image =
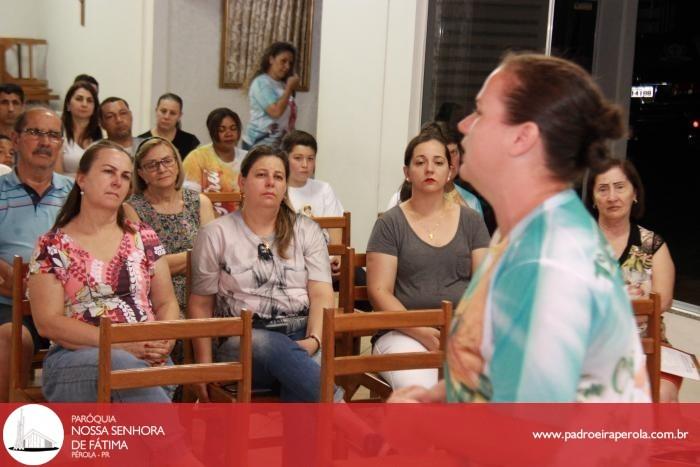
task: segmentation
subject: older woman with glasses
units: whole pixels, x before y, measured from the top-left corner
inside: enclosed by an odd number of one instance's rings
[[[186,314],[186,285],[187,251],[191,249],[199,228],[215,218],[211,201],[207,197],[187,188],[183,188],[184,174],[180,157],[176,147],[168,140],[158,137],[151,137],[139,146],[135,158],[136,173],[133,194],[124,206],[127,217],[135,222],[144,221],[155,230],[165,249],[165,256],[170,272],[180,311],[180,318],[184,319]],[[182,341],[177,341],[171,356],[174,363],[182,363],[183,359]],[[182,394],[179,387],[173,399],[178,400]]]
[[[194,318],[217,316],[239,316],[243,308],[254,311],[253,350],[253,386],[260,388],[279,388],[282,401],[316,402],[320,396],[320,367],[318,361],[321,339],[322,309],[333,305],[330,263],[323,232],[314,221],[293,211],[287,197],[288,162],[286,153],[274,147],[262,145],[253,149],[242,162],[239,184],[244,200],[241,210],[219,218],[202,228],[195,242],[192,261],[192,291],[189,304],[190,316]],[[234,359],[238,353],[238,339],[231,338],[212,346],[211,339],[196,339],[194,349],[197,362],[226,361]],[[208,400],[205,384],[199,387],[200,401]]]
[[[183,187],[184,175],[180,155],[172,142],[159,137],[153,137],[140,144],[135,157],[136,176],[134,178],[134,193],[125,205],[126,216],[135,222],[144,221],[154,229],[165,248],[165,259],[168,264],[180,309],[180,316],[184,319],[187,301],[185,291],[186,252],[191,249],[199,228],[215,218],[211,201],[204,195]],[[178,362],[181,358],[178,346],[173,354],[173,360]]]

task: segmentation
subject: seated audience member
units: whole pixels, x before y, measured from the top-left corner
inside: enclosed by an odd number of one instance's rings
[[[182,319],[186,318],[186,285],[187,251],[191,250],[199,228],[215,218],[212,204],[206,196],[182,187],[184,176],[179,155],[174,145],[167,140],[157,137],[152,137],[142,143],[136,154],[134,163],[136,174],[134,178],[134,193],[124,206],[127,217],[137,223],[142,221],[151,226],[158,236],[165,250],[165,259],[169,268]],[[183,363],[182,345],[179,340],[171,356],[175,363]]]
[[[132,137],[132,113],[127,102],[123,99],[118,97],[109,97],[100,104],[100,122],[107,135],[107,139],[116,143],[123,147],[133,158],[142,138]]]
[[[290,169],[288,194],[293,207],[297,213],[306,215],[310,217],[330,217],[343,215],[343,207],[332,188],[328,183],[312,178],[315,172],[315,164],[317,152],[317,142],[311,134],[298,130],[294,130],[283,139],[282,148],[288,153]]]
[[[293,130],[283,139],[282,147],[288,154],[290,170],[287,192],[292,206],[298,214],[303,214],[309,217],[326,217],[343,216],[344,211],[340,201],[336,196],[332,188],[328,183],[312,178],[314,174],[317,149],[317,142],[311,134],[303,131]],[[341,242],[341,229],[333,229],[330,233],[330,242],[337,244]],[[337,258],[332,258],[332,271],[337,274],[339,267],[339,262]]]
[[[3,175],[12,171],[12,167],[15,165],[14,160],[14,146],[10,137],[0,134],[0,175]]]
[[[98,113],[99,103],[96,91],[92,85],[84,81],[78,81],[71,86],[65,96],[62,118],[65,131],[65,135],[62,154],[59,158],[56,170],[74,179],[81,158],[86,148],[94,142],[102,139],[102,133],[99,124],[99,118]]]
[[[445,188],[450,180],[451,168],[446,142],[438,132],[424,131],[409,142],[405,152],[404,171],[410,195],[408,199],[386,212],[376,222],[367,246],[367,278],[369,299],[375,310],[404,310],[438,308],[443,299],[456,303],[467,286],[473,273],[481,262],[489,242],[489,237],[482,218],[473,210],[447,199],[444,195]],[[375,337],[373,352],[380,354],[432,351],[439,347],[439,331],[433,328],[424,327],[385,331]],[[430,388],[438,382],[438,369],[384,372],[380,374],[396,389],[416,385]]]
[[[608,242],[571,186],[584,170],[608,158],[607,142],[625,134],[621,111],[606,100],[589,74],[579,66],[563,59],[535,54],[508,54],[486,80],[476,98],[476,111],[459,123],[466,157],[460,173],[493,205],[499,225],[483,263],[457,307],[448,342],[444,381],[429,390],[408,387],[393,394],[393,401],[508,402],[613,402],[650,400],[646,366],[631,307],[616,260],[611,256]]]
[[[458,173],[461,162],[461,154],[462,150],[459,144],[459,137],[449,130],[445,122],[430,122],[422,126],[421,132],[433,132],[438,133],[439,137],[447,142],[447,146],[449,150],[450,176],[450,181],[446,186],[445,191],[445,195],[447,199],[458,204],[470,207],[483,217],[483,211],[481,201],[472,191],[455,184],[458,179]],[[410,197],[410,186],[404,183],[399,190],[391,198],[387,206],[387,211]]]
[[[23,90],[18,84],[11,83],[0,84],[0,135],[4,135],[8,137],[12,137],[14,127],[19,115],[24,111],[25,95]]]
[[[487,200],[468,182],[462,179],[459,175],[460,168],[464,159],[464,150],[461,144],[461,135],[458,131],[448,128],[444,122],[436,122],[441,130],[448,143],[448,148],[450,152],[451,163],[454,167],[450,177],[454,179],[454,191],[450,194],[455,195],[459,194],[464,202],[481,214],[483,218],[490,235],[492,235],[496,228],[496,221],[493,210]]]
[[[593,169],[588,179],[587,193],[589,210],[598,220],[598,224],[611,246],[620,266],[623,278],[630,299],[647,297],[651,291],[660,294],[662,312],[670,309],[672,304],[675,273],[674,265],[667,245],[662,237],[636,223],[644,214],[644,188],[638,172],[630,161],[611,159]],[[682,378],[675,375],[661,373],[661,402],[677,402]],[[665,345],[670,345],[662,325],[662,339]],[[647,324],[640,323],[643,333]]]
[[[295,66],[297,54],[296,48],[292,44],[285,42],[275,42],[264,51],[258,68],[251,80],[248,90],[250,117],[243,139],[243,148],[248,150],[259,144],[274,145],[279,145],[286,133],[294,129],[297,116],[297,106],[295,100],[295,93],[300,83],[300,78],[295,72]]]
[[[130,156],[121,146],[109,141],[101,141],[88,148],[80,162],[75,184],[51,231],[40,237],[30,263],[28,290],[37,329],[53,343],[44,362],[42,378],[44,396],[50,402],[95,402],[97,393],[99,319],[106,314],[114,323],[133,323],[177,319],[178,312],[165,253],[154,231],[144,224],[133,223],[125,218],[122,204],[131,190],[132,164]],[[115,345],[112,354],[112,369],[146,368],[168,363],[173,341],[150,341]],[[114,401],[151,402],[170,402],[170,397],[163,387],[150,387],[112,392]]]
[[[155,136],[163,138],[169,141],[175,146],[182,157],[186,157],[190,152],[198,147],[200,142],[196,136],[181,129],[181,118],[183,114],[183,102],[180,96],[172,93],[166,93],[159,97],[156,108],[156,126],[150,130],[138,136],[145,139]]]
[[[96,94],[99,94],[99,82],[93,76],[86,74],[80,74],[75,77],[74,82],[75,83],[80,82],[80,81],[89,83],[93,88],[95,90]]]
[[[237,147],[242,126],[239,116],[233,111],[227,108],[217,108],[208,115],[206,123],[212,142],[211,144],[204,145],[191,152],[183,162],[183,167],[185,174],[185,187],[202,192],[239,192],[237,181],[241,163],[247,152]],[[236,206],[215,204],[215,211],[220,215],[235,210]]]
[[[274,147],[260,145],[250,152],[242,162],[239,184],[245,199],[240,210],[219,218],[203,227],[198,234],[192,254],[192,291],[189,304],[190,318],[239,316],[244,307],[254,312],[253,349],[253,386],[259,388],[279,387],[282,401],[314,402],[320,398],[320,367],[318,362],[322,328],[322,309],[334,304],[328,253],[325,240],[319,225],[305,216],[296,214],[290,206],[286,194],[289,170],[286,153]],[[238,338],[232,338],[213,345],[211,339],[196,339],[194,349],[197,362],[230,361],[238,354]],[[208,400],[205,384],[199,386],[200,401]]]
[[[51,109],[39,107],[34,107],[25,112],[17,119],[13,138],[18,151],[17,163],[14,171],[0,177],[0,402],[8,401],[12,308],[12,263],[15,255],[21,256],[25,262],[29,260],[38,237],[50,229],[73,184],[72,180],[54,172],[54,165],[60,153],[63,140],[61,120]],[[33,353],[48,342],[42,342],[30,317],[25,317],[23,329],[23,377],[28,376]]]
[[[459,177],[459,171],[461,164],[463,150],[460,146],[461,135],[457,132],[450,129],[446,122],[428,122],[423,126],[421,131],[438,131],[446,141],[449,152],[450,160],[450,178],[452,181],[447,191],[447,196],[454,201],[468,206],[484,217],[480,199],[472,192],[475,190],[468,190],[456,184]]]

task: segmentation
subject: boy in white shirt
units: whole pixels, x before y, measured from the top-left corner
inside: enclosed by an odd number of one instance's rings
[[[330,185],[325,182],[312,178],[314,174],[317,149],[317,142],[311,134],[297,129],[287,134],[282,142],[282,148],[288,153],[290,170],[288,181],[288,196],[296,212],[311,217],[338,217],[343,215],[343,207]],[[339,229],[333,229],[329,231],[330,243],[340,243],[341,233]],[[331,258],[332,270],[335,275],[339,269],[339,258]]]

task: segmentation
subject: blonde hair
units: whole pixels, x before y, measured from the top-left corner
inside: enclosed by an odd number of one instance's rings
[[[176,147],[169,141],[160,137],[152,137],[143,141],[138,147],[134,160],[134,166],[136,170],[134,181],[134,187],[133,192],[136,194],[142,194],[149,186],[139,174],[138,170],[141,169],[141,162],[146,155],[154,148],[160,145],[164,145],[173,151],[174,157],[178,168],[178,172],[175,184],[175,190],[178,191],[182,188],[184,181],[184,174],[181,157]]]

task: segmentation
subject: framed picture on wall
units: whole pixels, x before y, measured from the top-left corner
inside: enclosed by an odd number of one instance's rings
[[[242,88],[257,69],[264,50],[273,42],[284,41],[293,44],[298,52],[295,68],[300,78],[299,91],[308,91],[310,79],[311,44],[314,0],[222,0],[223,11],[222,18],[222,37],[220,67],[220,88]]]

